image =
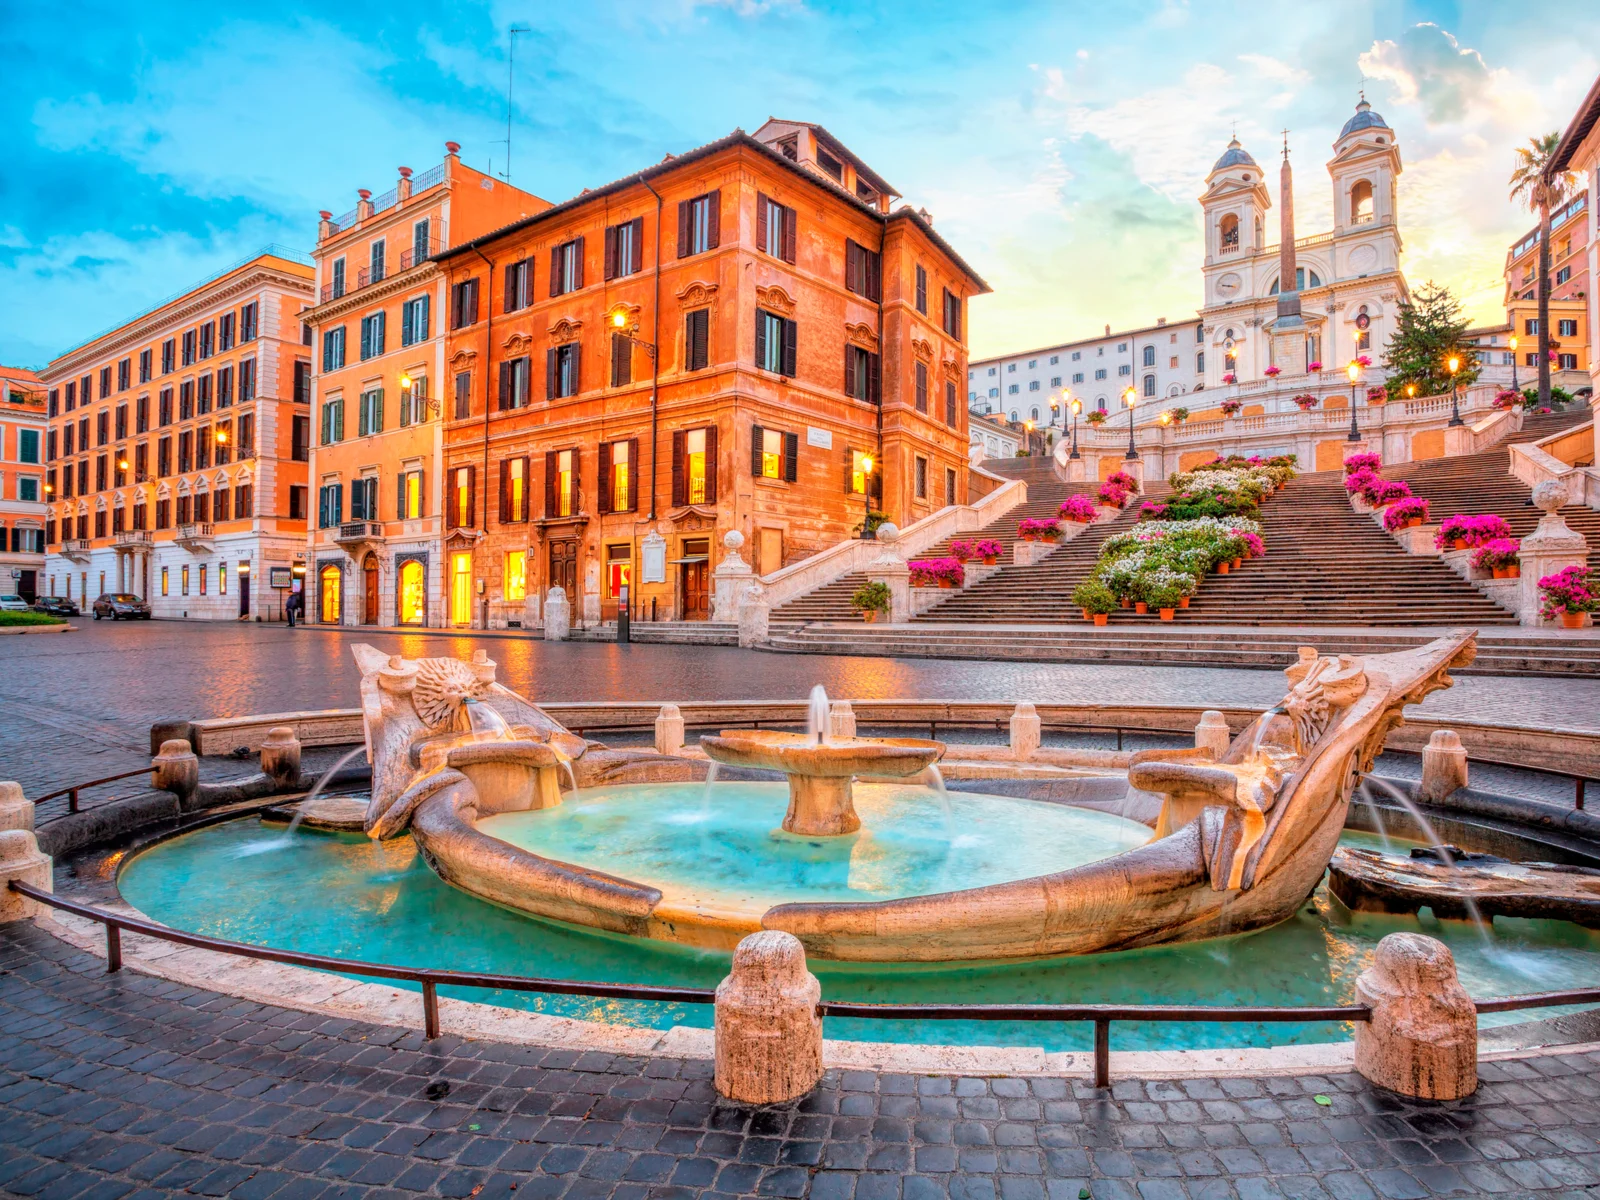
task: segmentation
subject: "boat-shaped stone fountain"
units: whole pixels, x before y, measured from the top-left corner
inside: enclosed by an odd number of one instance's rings
[[[1472,661],[1473,634],[1462,631],[1409,651],[1373,656],[1324,656],[1303,648],[1283,700],[1240,733],[1222,754],[1168,749],[1134,754],[1126,776],[1129,799],[1160,800],[1153,828],[1063,804],[953,793],[954,817],[935,790],[911,784],[946,752],[941,742],[920,739],[830,738],[816,721],[811,735],[732,729],[701,741],[704,758],[610,749],[574,736],[532,703],[494,682],[494,663],[443,659],[407,660],[357,646],[374,791],[364,825],[375,839],[409,832],[440,877],[466,891],[530,914],[619,933],[726,949],[761,928],[792,932],[815,957],[865,961],[943,961],[1083,954],[1207,938],[1271,925],[1290,917],[1317,886],[1338,843],[1352,791],[1409,705],[1450,684],[1448,670]],[[708,758],[729,771],[777,773],[787,782],[787,810],[767,821],[761,784],[702,783]],[[978,871],[966,870],[959,849],[990,831],[999,845]],[[725,873],[746,876],[736,894],[707,885],[721,854],[732,863]],[[835,879],[818,899],[790,885],[819,871]],[[641,787],[677,780],[676,794]]]

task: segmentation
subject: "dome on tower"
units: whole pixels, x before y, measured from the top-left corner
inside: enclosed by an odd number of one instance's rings
[[[1346,122],[1339,135],[1339,141],[1353,133],[1370,128],[1389,128],[1382,116],[1372,109],[1371,105],[1363,98],[1357,106],[1355,114]]]
[[[1217,161],[1212,170],[1214,171],[1226,169],[1231,167],[1247,165],[1253,167],[1257,166],[1256,162],[1248,152],[1244,150],[1235,136],[1230,142],[1224,153]]]

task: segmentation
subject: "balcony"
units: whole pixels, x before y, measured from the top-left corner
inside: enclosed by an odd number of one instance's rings
[[[414,245],[403,250],[400,256],[400,270],[404,271],[427,260],[439,252],[443,247],[439,239],[428,239],[425,246]],[[417,253],[419,249],[423,252],[419,258]]]
[[[153,540],[151,532],[147,530],[124,530],[115,532],[112,536],[112,546],[118,550],[131,550],[150,549]]]
[[[341,523],[337,528],[333,540],[340,545],[351,546],[370,541],[381,540],[384,535],[384,527],[382,521],[357,521]]]
[[[323,286],[321,290],[321,302],[325,303],[371,286],[426,261],[445,248],[439,239],[428,239],[425,246],[413,244],[401,251],[397,272],[389,272],[386,266],[375,271],[370,268],[362,268],[357,271],[353,287],[337,286],[331,283]],[[419,259],[417,252],[420,248],[423,252]]]
[[[66,539],[62,544],[62,555],[74,561],[81,562],[88,562],[90,555],[91,544],[89,539]]]
[[[214,535],[214,525],[209,522],[192,522],[181,524],[177,527],[176,542],[183,548],[192,552],[209,551]]]

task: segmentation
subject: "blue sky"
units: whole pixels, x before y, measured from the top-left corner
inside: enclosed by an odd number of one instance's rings
[[[333,5],[0,0],[0,59],[9,65],[0,105],[0,362],[37,364],[271,241],[308,250],[318,209],[348,210],[358,187],[387,190],[400,163],[424,170],[456,139],[473,166],[505,165],[506,28],[526,24],[516,57],[513,182],[555,201],[772,115],[821,121],[918,205],[996,290],[973,306],[973,353],[982,356],[1192,312],[1199,300],[1199,191],[1232,131],[1265,163],[1288,126],[1297,166],[1297,214],[1302,235],[1327,226],[1332,206],[1323,166],[1365,74],[1368,97],[1396,130],[1406,164],[1399,197],[1408,277],[1451,284],[1480,319],[1496,318],[1503,250],[1532,220],[1503,199],[1514,144],[1564,125],[1600,67],[1600,6],[1565,3],[1302,3],[1261,6],[1196,3],[818,3],[811,0],[590,0],[586,3],[353,1]]]

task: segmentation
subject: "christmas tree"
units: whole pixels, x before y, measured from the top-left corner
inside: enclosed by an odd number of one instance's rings
[[[1454,385],[1464,388],[1477,379],[1481,368],[1474,349],[1465,336],[1469,323],[1461,314],[1460,305],[1447,288],[1428,283],[1413,294],[1409,303],[1400,305],[1397,326],[1384,353],[1382,365],[1388,373],[1387,388],[1390,399],[1405,397],[1407,384],[1414,384],[1417,396],[1447,394],[1453,385],[1448,361],[1455,356],[1460,364],[1453,378]]]

